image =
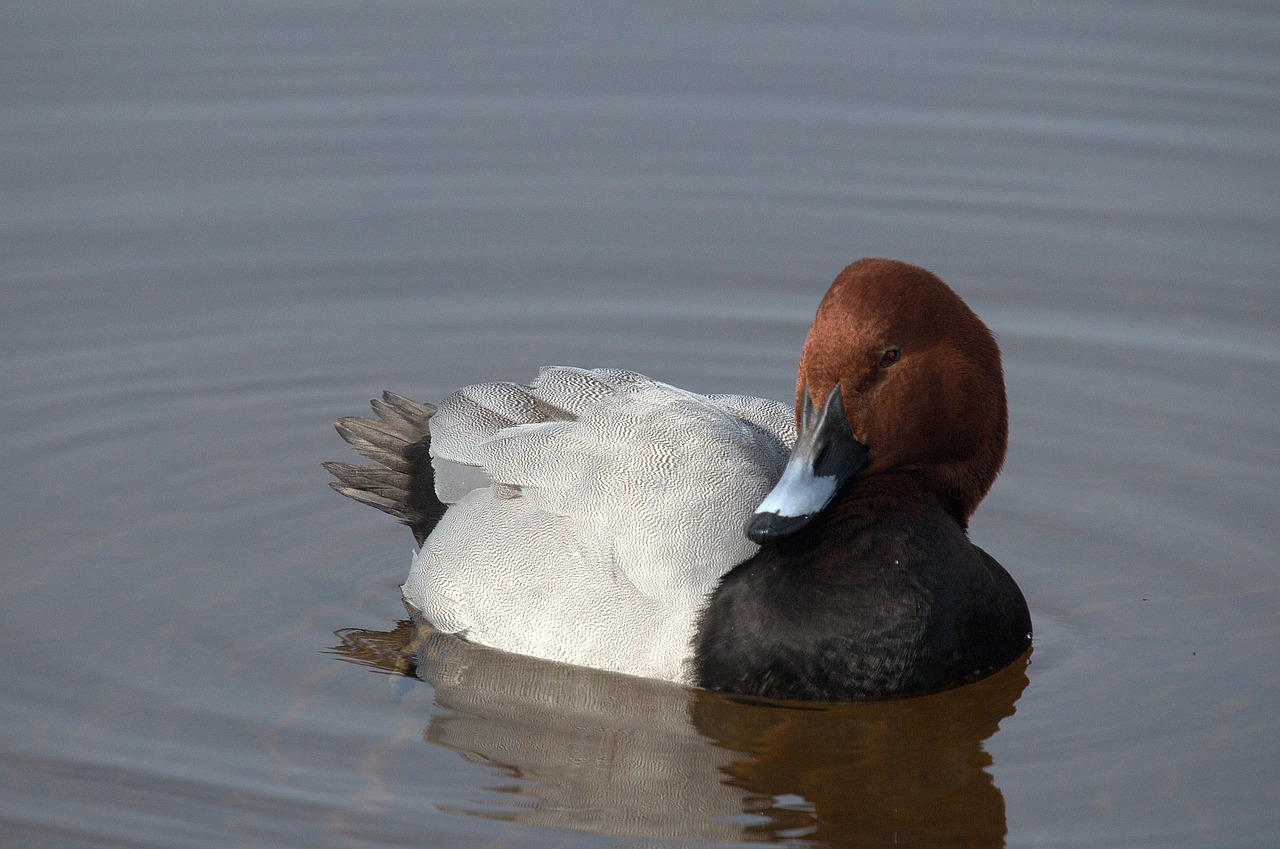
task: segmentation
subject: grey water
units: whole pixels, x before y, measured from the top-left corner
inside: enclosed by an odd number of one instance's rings
[[[1280,195],[1280,9],[1254,2],[594,3],[76,2],[8,3],[0,14],[0,844],[55,847],[709,846],[1264,847],[1280,842]],[[330,427],[385,387],[427,401],[477,380],[530,380],[540,364],[626,367],[692,390],[791,398],[798,350],[818,300],[837,271],[859,256],[892,256],[928,267],[957,289],[1001,338],[1012,415],[1010,455],[970,534],[1020,581],[1037,627],[1031,658],[981,683],[921,699],[840,706],[769,705],[500,654],[412,628],[398,599],[413,539],[389,518],[333,495],[318,464],[347,452]]]

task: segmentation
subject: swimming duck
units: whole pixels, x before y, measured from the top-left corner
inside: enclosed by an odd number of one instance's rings
[[[458,390],[433,407],[388,392],[372,404],[378,419],[344,418],[335,425],[345,440],[377,466],[326,463],[336,491],[401,518],[421,545],[402,590],[405,600],[436,628],[495,649],[736,693],[788,699],[839,700],[928,693],[984,677],[1019,657],[1031,644],[1031,623],[1025,600],[1009,573],[967,538],[967,521],[998,475],[1007,447],[1007,413],[1000,354],[992,333],[946,284],[926,270],[891,259],[862,259],[843,270],[823,297],[799,360],[795,406],[747,396],[694,394],[625,370],[545,367],[531,384],[483,383]]]

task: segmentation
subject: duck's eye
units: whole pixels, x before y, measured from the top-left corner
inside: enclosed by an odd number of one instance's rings
[[[892,347],[885,350],[882,354],[879,361],[879,367],[883,368],[887,368],[895,363],[900,359],[901,353],[900,349],[896,347]]]

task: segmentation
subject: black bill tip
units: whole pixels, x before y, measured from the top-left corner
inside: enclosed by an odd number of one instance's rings
[[[809,523],[813,517],[812,515],[792,516],[785,516],[771,512],[754,514],[748,524],[746,530],[747,537],[756,543],[762,545],[798,531]]]

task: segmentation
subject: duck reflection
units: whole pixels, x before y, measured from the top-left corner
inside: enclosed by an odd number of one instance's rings
[[[835,705],[748,699],[493,651],[438,632],[427,625],[405,621],[389,632],[346,629],[335,652],[350,661],[419,678],[435,686],[435,702],[447,711],[431,718],[424,737],[473,761],[494,766],[518,781],[490,805],[467,808],[465,813],[545,827],[648,839],[772,841],[797,838],[828,846],[936,845],[1003,847],[1006,831],[1004,797],[991,776],[992,759],[982,746],[1014,708],[1027,682],[1028,655],[989,679],[943,693],[910,699]]]

